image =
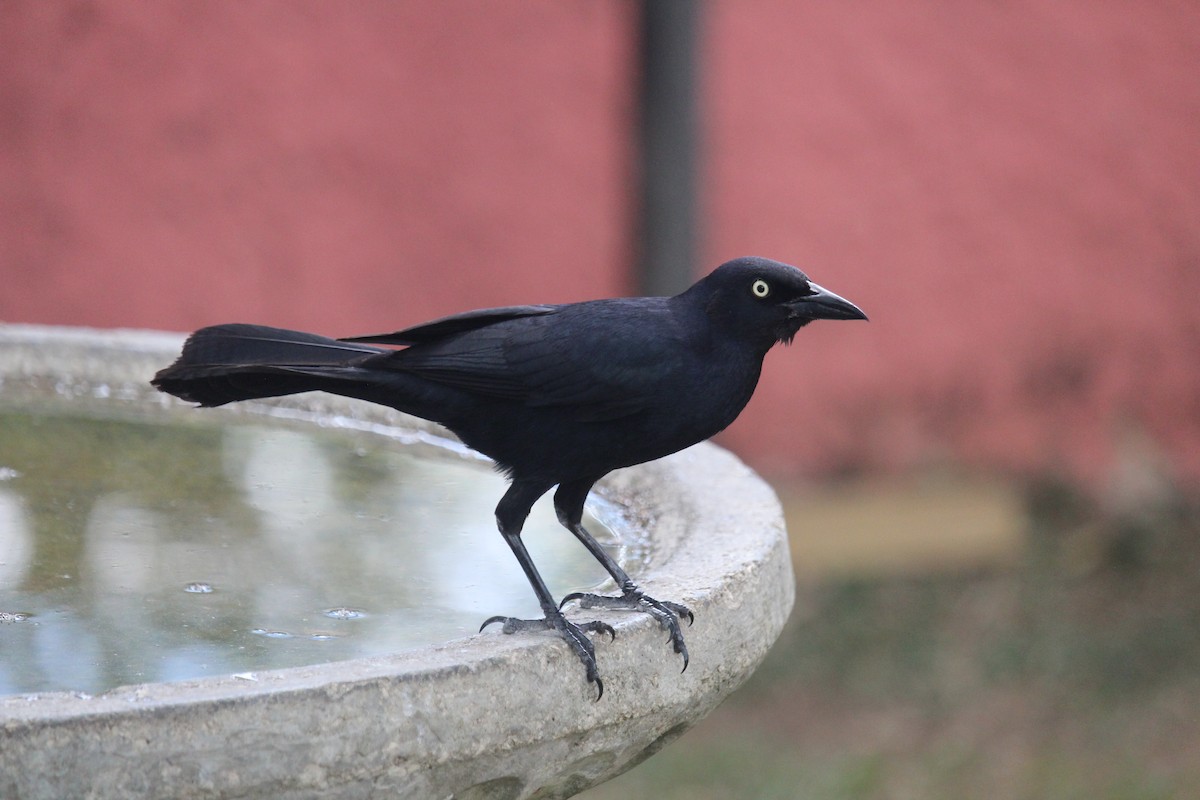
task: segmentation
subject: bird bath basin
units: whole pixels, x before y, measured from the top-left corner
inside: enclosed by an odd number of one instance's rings
[[[498,797],[565,797],[626,770],[678,736],[738,686],[761,661],[791,609],[793,585],[780,509],[771,491],[732,456],[708,444],[607,478],[591,503],[589,526],[652,595],[689,604],[697,621],[685,631],[692,659],[684,674],[656,622],[644,614],[582,612],[614,624],[619,636],[595,642],[606,694],[598,703],[575,657],[554,634],[474,633],[492,613],[537,616],[536,602],[491,519],[504,483],[480,460],[424,422],[379,407],[319,394],[198,413],[151,390],[146,381],[178,352],[182,336],[0,325],[0,797]],[[605,574],[540,505],[525,531],[529,546],[556,595],[597,586]]]
[[[397,436],[353,430],[349,421],[232,420],[202,413],[157,423],[109,409],[110,417],[70,413],[72,403],[42,403],[22,410],[0,408],[0,554],[0,610],[12,622],[31,622],[8,634],[14,645],[0,651],[0,696],[49,691],[102,692],[132,683],[159,682],[378,656],[465,637],[498,608],[533,617],[540,610],[507,546],[494,533],[488,501],[504,492],[504,479],[465,453],[414,440],[398,447]],[[525,537],[553,584],[581,591],[605,578],[602,568],[560,528],[547,504],[531,520]],[[599,519],[590,522],[628,562],[642,548],[632,529],[618,541]],[[619,523],[619,508],[599,501],[603,515]]]

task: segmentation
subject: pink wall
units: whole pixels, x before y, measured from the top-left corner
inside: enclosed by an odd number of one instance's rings
[[[503,6],[488,3],[158,2],[57,3],[29,0],[0,6],[0,75],[4,117],[0,267],[11,288],[0,300],[0,318],[14,321],[184,329],[232,318],[342,332],[382,330],[469,307],[618,293],[627,250],[632,17],[626,4],[544,2]]]
[[[712,3],[708,92],[711,130],[708,192],[710,261],[751,249],[801,261],[823,282],[855,299],[871,316],[871,325],[828,325],[797,340],[802,352],[777,355],[757,399],[755,423],[734,432],[736,445],[775,458],[794,448],[855,462],[903,464],[954,456],[988,464],[1064,466],[1097,482],[1106,480],[1119,448],[1148,434],[1170,450],[1176,464],[1200,478],[1200,15],[1186,4],[1098,2],[801,4],[772,0],[745,14],[741,3]],[[827,379],[813,382],[809,366]]]
[[[763,0],[706,4],[703,271],[731,256],[754,253],[791,261],[868,310],[871,324],[817,324],[770,358],[759,396],[723,441],[770,469],[916,465],[950,460],[1014,468],[1064,468],[1101,486],[1128,455],[1127,442],[1149,442],[1179,472],[1200,479],[1200,17],[1185,3],[807,4]],[[382,330],[468,307],[577,299],[625,292],[632,237],[633,5],[619,2],[550,0],[528,3],[109,2],[95,5],[11,0],[0,7],[0,320],[185,329],[216,321],[251,320],[342,334]]]

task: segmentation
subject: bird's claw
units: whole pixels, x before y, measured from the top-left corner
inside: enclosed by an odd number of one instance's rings
[[[552,629],[557,631],[584,664],[588,682],[596,684],[597,690],[597,702],[602,697],[604,689],[603,683],[599,676],[593,644],[585,633],[602,633],[610,636],[610,641],[615,640],[615,630],[609,625],[601,621],[591,621],[577,624],[568,621],[559,611],[540,619],[525,619],[503,616],[494,616],[487,619],[481,626],[480,631],[494,623],[502,623],[502,630],[504,634]]]
[[[660,625],[669,632],[669,642],[673,645],[673,650],[683,658],[683,671],[686,671],[689,661],[689,656],[678,620],[686,618],[690,627],[694,620],[694,614],[684,605],[668,601],[659,601],[644,594],[638,589],[632,589],[617,597],[579,592],[572,593],[565,596],[560,604],[560,609],[569,601],[578,601],[584,609],[598,608],[640,611],[647,613],[659,621]]]

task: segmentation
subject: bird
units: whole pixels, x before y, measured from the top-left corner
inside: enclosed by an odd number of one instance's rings
[[[800,328],[816,320],[867,320],[867,315],[854,304],[811,281],[800,268],[757,256],[729,260],[676,296],[613,298],[552,305],[523,305],[467,311],[389,333],[339,339],[243,322],[200,328],[187,338],[178,359],[150,381],[155,388],[203,407],[318,390],[380,404],[442,425],[472,449],[490,458],[509,480],[495,511],[496,523],[537,597],[543,616],[535,620],[493,615],[480,628],[499,623],[504,634],[552,629],[574,650],[600,700],[604,691],[590,633],[615,638],[615,630],[603,621],[571,622],[562,611],[572,601],[587,609],[621,609],[648,613],[663,626],[686,671],[689,656],[680,623],[695,617],[685,605],[648,596],[581,524],[585,501],[594,484],[611,471],[661,458],[714,436],[736,420],[756,389],[766,353],[778,343],[790,344]],[[556,601],[525,547],[520,533],[534,502],[552,490],[557,519],[607,571],[620,591],[618,595],[576,592]]]

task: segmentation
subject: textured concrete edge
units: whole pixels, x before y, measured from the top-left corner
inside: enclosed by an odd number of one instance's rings
[[[635,577],[651,595],[688,603],[698,618],[686,632],[693,663],[683,674],[658,625],[646,615],[612,613],[601,615],[618,629],[616,641],[597,640],[597,653],[606,686],[604,700],[596,703],[573,655],[552,636],[484,634],[394,656],[257,673],[254,681],[232,677],[128,687],[90,698],[61,693],[0,699],[0,794],[33,797],[78,792],[96,796],[358,796],[362,786],[414,797],[495,789],[514,799],[547,789],[564,796],[618,773],[668,742],[711,710],[752,672],[775,640],[792,606],[794,587],[780,507],[771,490],[733,456],[706,444],[661,461],[613,474],[603,486],[647,524],[652,543],[649,571]],[[0,327],[0,378],[46,378],[144,385],[152,372],[175,357],[179,335],[129,331],[84,331],[23,326]],[[394,413],[349,401],[317,396],[318,402],[292,401],[293,405],[398,424]]]

